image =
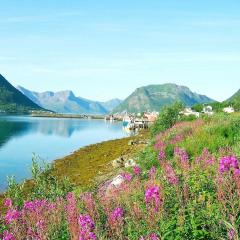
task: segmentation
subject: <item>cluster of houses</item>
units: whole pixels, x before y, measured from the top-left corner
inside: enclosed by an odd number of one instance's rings
[[[105,118],[106,120],[115,121],[121,121],[123,122],[123,126],[126,130],[130,130],[143,129],[147,128],[156,121],[159,115],[159,112],[148,112],[142,113],[132,114],[125,112],[126,113],[111,115]],[[201,112],[194,111],[192,108],[188,107],[183,110],[179,114],[186,116],[194,116],[198,118],[201,114],[205,114],[209,116],[213,115],[214,114],[212,106],[208,105],[209,106],[204,106]],[[234,108],[230,106],[228,107],[223,108],[223,112],[229,113],[233,113],[234,112]]]
[[[145,129],[147,128],[157,120],[159,113],[160,112],[149,112],[133,114],[129,113],[126,112],[126,113],[111,115],[105,118],[106,120],[113,121],[122,121],[123,123],[123,127],[127,130]]]
[[[140,113],[136,115],[127,114],[123,117],[122,122],[123,120],[123,127],[130,130],[142,129],[146,129],[147,128],[157,120],[159,113],[160,112],[146,112],[142,114],[140,114]]]
[[[200,114],[205,114],[210,116],[214,114],[212,106],[204,106],[202,111],[200,112],[202,113],[193,110],[190,108],[186,108],[182,111],[179,113],[186,116],[190,116],[192,115],[198,118],[199,116],[200,118]],[[230,107],[226,107],[222,109],[223,112],[228,113],[234,113],[235,111],[233,107],[229,106]]]

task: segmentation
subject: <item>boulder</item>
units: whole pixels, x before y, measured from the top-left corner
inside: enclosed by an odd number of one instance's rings
[[[121,186],[121,185],[125,180],[123,176],[121,175],[119,175],[115,177],[111,180],[106,188],[105,194],[106,196],[111,195],[111,192],[115,190],[113,189],[115,189]]]
[[[117,168],[125,166],[124,165],[124,159],[125,158],[121,157],[119,158],[118,158],[114,160],[113,159],[112,166],[115,168]]]
[[[131,139],[128,143],[129,146],[134,145],[134,141],[132,140]]]
[[[127,168],[136,166],[136,162],[132,159],[130,159],[126,161],[125,160],[124,167]]]
[[[117,187],[121,185],[125,180],[123,176],[121,175],[119,175],[114,178],[112,180],[110,184],[112,186]]]

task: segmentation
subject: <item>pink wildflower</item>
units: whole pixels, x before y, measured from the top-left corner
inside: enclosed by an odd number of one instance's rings
[[[99,216],[99,213],[98,215],[96,204],[92,193],[88,193],[88,192],[83,194],[82,193],[81,198],[85,206],[86,210],[91,217],[96,220]]]
[[[78,221],[80,228],[79,240],[93,240],[97,239],[95,234],[94,233],[95,226],[93,221],[89,215],[80,215]]]
[[[159,186],[151,186],[147,188],[145,192],[145,201],[147,206],[150,207],[148,206],[153,206],[155,211],[157,212],[159,210],[160,204],[161,206],[163,202],[163,198],[162,200],[160,193],[160,189]]]
[[[189,161],[188,153],[183,149],[178,147],[175,147],[174,149],[174,153],[175,157],[179,160],[179,164],[183,170],[188,170],[190,166]]]
[[[236,177],[240,177],[240,169],[235,169],[234,172],[234,176]]]
[[[116,208],[115,208],[111,215],[111,217],[115,220],[116,220],[123,217],[123,209],[119,207],[118,207]]]
[[[231,155],[229,156],[225,156],[220,159],[220,170],[219,168],[220,173],[224,173],[225,172],[230,171],[230,169],[237,170],[235,169],[239,169],[239,167],[238,160],[236,156]]]
[[[160,136],[159,134],[156,138],[156,142],[154,146],[154,147],[156,150],[160,150],[165,149],[165,144],[161,139],[160,141]]]
[[[67,198],[66,212],[67,216],[68,225],[71,237],[74,239],[78,236],[78,227],[79,229],[78,222],[78,215],[77,202],[75,197],[73,193],[68,193]]]
[[[182,135],[178,135],[174,136],[174,137],[171,141],[170,139],[170,144],[174,145],[175,144],[184,140],[184,136]]]
[[[121,176],[126,180],[130,182],[132,179],[132,175],[127,173],[122,173]]]
[[[159,161],[164,160],[166,156],[165,151],[166,150],[160,150],[158,157],[158,159]]]
[[[148,238],[150,240],[160,240],[160,239],[156,233],[151,233]]]
[[[8,232],[10,231],[5,231],[3,235],[3,240],[15,240],[15,238],[12,233]]]
[[[160,239],[156,233],[153,233],[149,234],[145,239],[142,235],[139,239],[140,240],[146,240],[144,239],[149,240],[160,240]]]
[[[215,157],[210,153],[209,152],[207,148],[204,148],[201,155],[200,156],[196,158],[196,163],[199,164],[203,164],[203,166],[207,166],[212,165],[215,161]]]
[[[230,229],[228,233],[229,240],[233,240],[236,234],[235,233],[234,229]]]
[[[4,203],[4,207],[5,205],[6,207],[11,208],[12,206],[12,200],[9,198],[7,198]]]
[[[6,215],[5,218],[6,224],[10,224],[12,222],[16,220],[21,216],[20,212],[14,209],[12,210],[8,210]]]
[[[121,236],[121,232],[123,231],[124,219],[124,213],[122,208],[120,207],[116,207],[108,216],[108,224],[111,230],[111,234],[118,235],[116,236]]]
[[[156,170],[157,170],[155,166],[153,166],[149,171],[148,175],[149,175],[150,178],[153,178],[155,176],[156,172]]]
[[[171,185],[177,185],[179,181],[179,180],[173,168],[170,163],[166,162],[163,165],[164,172],[166,177],[168,181]]]
[[[140,176],[141,174],[141,168],[139,166],[135,166],[134,165],[133,170],[135,174],[135,175]]]

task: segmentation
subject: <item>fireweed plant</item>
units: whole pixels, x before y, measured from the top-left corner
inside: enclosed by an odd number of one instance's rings
[[[157,133],[152,140],[152,144],[148,145],[139,155],[137,165],[128,171],[122,171],[121,175],[123,182],[118,187],[111,185],[111,181],[107,181],[91,192],[78,193],[69,189],[68,183],[62,184],[48,175],[40,174],[37,165],[34,190],[24,197],[20,194],[22,190],[18,184],[11,182],[9,192],[5,200],[5,210],[1,212],[0,225],[0,239],[8,240],[33,239],[72,239],[77,240],[106,239],[135,239],[139,240],[182,239],[220,239],[239,240],[240,234],[240,114],[233,115],[218,115],[208,118],[182,122],[177,122],[165,130]],[[40,195],[45,186],[50,191],[45,191]],[[41,179],[45,175],[45,180]]]

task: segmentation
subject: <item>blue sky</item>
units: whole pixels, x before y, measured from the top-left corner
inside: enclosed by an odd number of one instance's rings
[[[33,1],[29,0],[0,0],[0,72],[14,85],[21,85],[29,89],[39,91],[51,90],[55,91],[70,89],[78,96],[99,100],[105,100],[116,97],[125,98],[136,88],[140,86],[170,82],[188,86],[192,90],[209,96],[217,100],[223,100],[227,98],[240,88],[240,0],[129,0],[50,0]]]

